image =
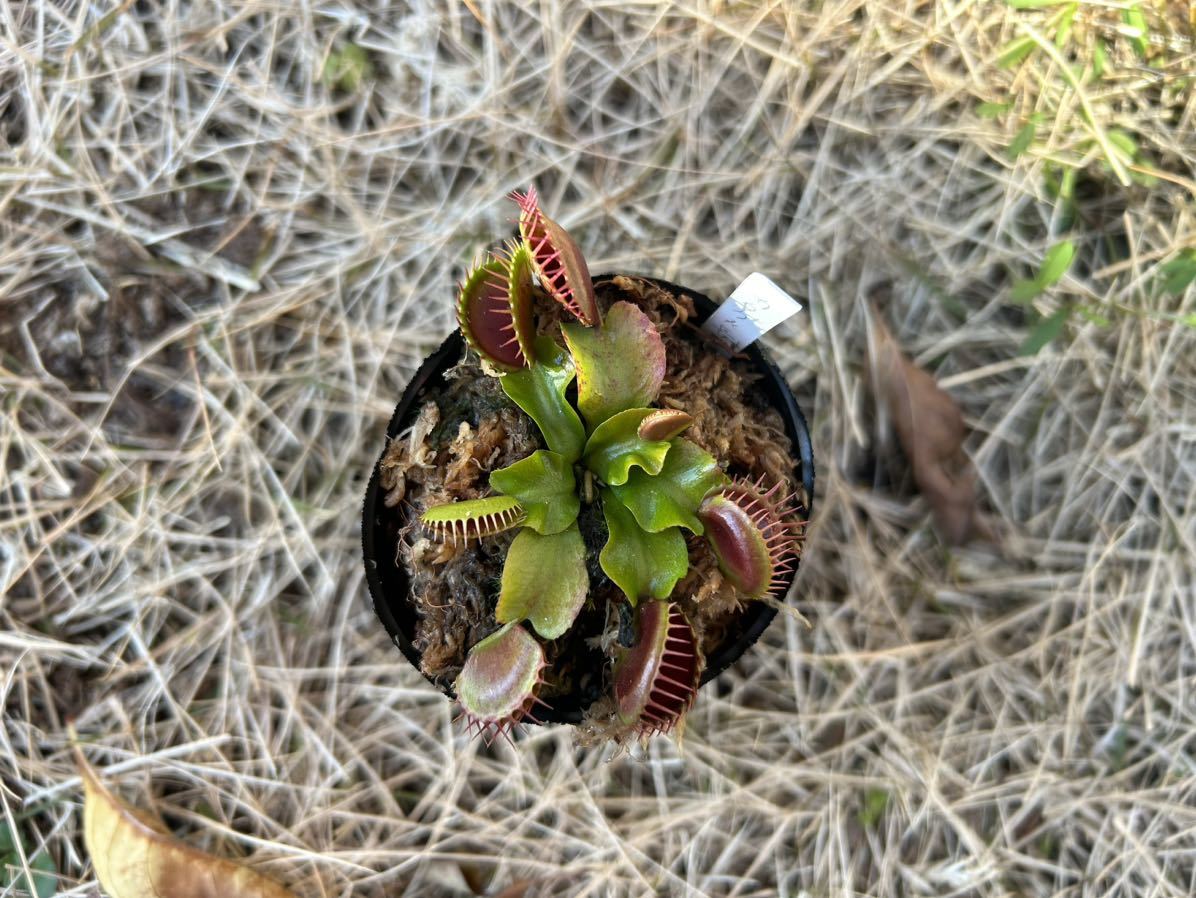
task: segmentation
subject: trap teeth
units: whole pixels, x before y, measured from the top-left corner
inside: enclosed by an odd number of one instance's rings
[[[521,626],[512,623],[474,645],[454,686],[466,722],[466,730],[474,736],[482,735],[489,744],[500,735],[510,741],[509,731],[526,717],[535,720],[530,711],[537,704],[550,707],[535,694],[544,683],[542,673],[546,663],[542,648],[537,640]]]
[[[532,266],[544,290],[583,324],[587,326],[599,324],[601,318],[587,265],[579,247],[566,230],[542,212],[535,187],[530,187],[526,193],[513,192],[511,196],[520,209],[519,228],[523,242],[530,251]]]
[[[669,731],[679,723],[694,702],[700,671],[700,661],[692,629],[677,605],[660,601],[642,603],[637,612],[638,636],[632,647],[624,652],[616,665],[614,677],[618,716],[622,724],[641,737]]]
[[[765,489],[766,480],[762,477],[755,481],[738,480],[709,494],[700,505],[698,515],[706,530],[706,537],[719,562],[720,569],[732,584],[746,595],[757,598],[776,593],[782,587],[784,575],[792,570],[790,563],[797,553],[800,538],[790,517],[793,513],[792,495],[780,495],[783,485],[779,481]]]

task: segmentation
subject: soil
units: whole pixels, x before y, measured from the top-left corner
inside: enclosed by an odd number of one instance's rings
[[[422,654],[422,671],[442,686],[449,687],[463,665],[468,648],[498,627],[493,615],[505,555],[513,533],[461,544],[435,542],[417,520],[425,508],[449,500],[474,498],[488,493],[488,474],[544,446],[534,422],[504,396],[496,378],[486,376],[472,351],[438,385],[421,397],[417,419],[389,444],[380,466],[386,506],[401,518],[397,563],[407,566],[418,616],[414,645]],[[690,321],[696,316],[692,301],[637,278],[622,276],[594,283],[601,309],[621,300],[633,302],[646,312],[662,336],[667,354],[666,374],[657,405],[685,409],[695,420],[685,435],[720,461],[729,475],[785,481],[788,493],[796,489],[790,443],[781,416],[752,388],[758,377],[743,358],[724,358]],[[598,553],[607,538],[603,518],[597,504],[583,507],[579,523],[589,551],[590,595],[576,623],[566,636],[545,645],[549,666],[541,696],[550,703],[559,696],[574,694],[590,709],[581,738],[608,735],[614,705],[601,699],[609,690],[610,663],[618,644],[620,594],[598,566]],[[745,599],[723,578],[703,538],[690,537],[690,570],[671,596],[688,615],[704,654],[724,642]],[[561,313],[556,305],[544,300],[538,309],[540,332],[555,332]]]

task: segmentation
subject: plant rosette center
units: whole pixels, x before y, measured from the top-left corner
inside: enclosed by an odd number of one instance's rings
[[[704,663],[692,628],[678,604],[668,601],[690,566],[688,536],[705,538],[727,580],[746,598],[762,598],[778,591],[797,554],[800,530],[791,500],[781,496],[782,485],[731,480],[715,458],[684,436],[693,420],[684,410],[654,407],[666,373],[666,348],[652,320],[636,305],[620,300],[601,313],[583,256],[566,231],[542,213],[534,189],[518,195],[520,239],[476,266],[461,284],[456,314],[462,334],[488,374],[498,378],[503,393],[533,421],[546,447],[489,474],[490,496],[425,508],[419,520],[434,538],[444,541],[481,539],[516,530],[505,558],[493,616],[499,630],[472,646],[454,688],[471,728],[504,733],[533,711],[546,676],[542,641],[558,640],[572,628],[591,591],[587,551],[578,520],[583,505],[597,503],[607,530],[597,561],[634,617],[632,643],[612,660],[611,681],[622,734],[644,736],[677,728],[693,700]],[[534,311],[536,299],[558,302],[571,320],[560,324],[559,337],[537,333]],[[567,398],[576,381],[576,402]]]

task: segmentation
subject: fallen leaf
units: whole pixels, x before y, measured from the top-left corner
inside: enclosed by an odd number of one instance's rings
[[[462,877],[473,895],[481,897],[487,895],[487,877],[479,866],[474,864],[460,864],[459,869]],[[490,898],[526,898],[529,890],[538,883],[531,879],[521,879],[514,882],[498,891],[490,893]]]
[[[962,447],[965,431],[962,413],[953,398],[940,388],[932,376],[911,362],[902,351],[874,309],[873,320],[875,329],[871,365],[874,382],[887,408],[900,444],[911,464],[915,482],[933,510],[936,527],[945,542],[960,545],[986,532],[976,513],[975,470]]]
[[[98,881],[110,898],[295,898],[292,892],[264,876],[242,865],[204,853],[185,844],[170,835],[159,820],[122,802],[103,785],[81,754],[77,752],[77,760],[84,786],[84,837]]]
[[[534,880],[524,879],[515,882],[505,888],[494,896],[494,898],[524,898],[532,887],[536,884]]]
[[[484,874],[480,864],[462,862],[458,865],[460,873],[471,893],[475,896],[480,896],[484,894],[488,877]]]

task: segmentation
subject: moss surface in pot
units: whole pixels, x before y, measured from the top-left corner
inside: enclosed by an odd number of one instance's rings
[[[468,349],[435,390],[426,390],[414,421],[392,440],[379,465],[380,483],[397,532],[394,563],[407,569],[417,618],[415,640],[422,672],[456,694],[468,727],[490,736],[551,711],[557,698],[587,706],[582,735],[621,741],[679,729],[696,695],[708,651],[726,636],[745,602],[774,599],[793,577],[809,499],[794,481],[790,445],[781,417],[752,390],[757,375],[713,347],[692,324],[693,300],[644,279],[621,277],[593,281],[577,244],[539,208],[535,190],[513,196],[519,207],[519,237],[472,269],[461,285],[456,315]]]

